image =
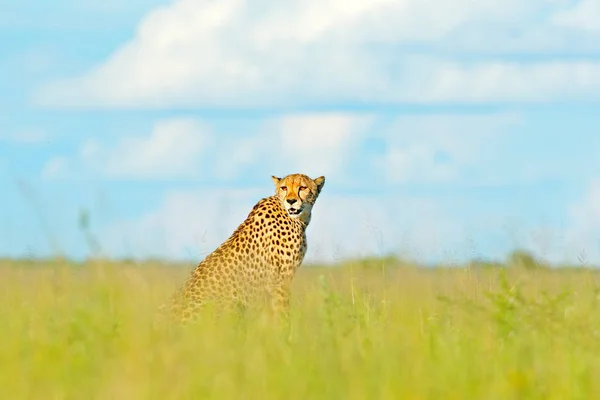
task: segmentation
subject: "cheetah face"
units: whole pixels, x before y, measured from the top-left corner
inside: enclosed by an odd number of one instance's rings
[[[322,176],[313,180],[307,176],[302,174],[293,174],[282,178],[272,177],[276,187],[276,195],[280,200],[284,208],[290,217],[295,218],[300,218],[309,221],[311,210],[325,182],[325,177]]]

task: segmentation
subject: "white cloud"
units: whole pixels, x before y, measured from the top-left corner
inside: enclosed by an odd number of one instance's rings
[[[191,168],[196,164],[210,142],[211,136],[209,129],[198,121],[191,119],[176,119],[159,122],[149,137],[135,137],[125,138],[118,143],[116,147],[105,152],[101,149],[95,149],[89,154],[93,157],[97,155],[106,162],[106,172],[111,175],[127,175],[136,177],[184,175],[202,173]]]
[[[430,115],[412,115],[398,117],[383,134],[387,142],[386,154],[379,162],[380,167],[391,182],[398,183],[424,183],[458,181],[467,181],[471,183],[484,184],[499,183],[506,178],[506,170],[497,168],[504,162],[494,162],[498,155],[498,149],[514,137],[509,130],[520,123],[520,115],[508,113],[499,113],[486,115],[466,114]]]
[[[245,217],[257,200],[272,193],[271,174],[304,172],[314,177],[324,173],[328,178],[326,188],[318,201],[309,231],[309,250],[307,261],[330,261],[353,256],[376,255],[392,251],[427,261],[469,258],[483,248],[483,256],[501,255],[513,245],[524,246],[552,261],[566,258],[574,261],[584,247],[590,257],[600,230],[600,183],[590,186],[589,197],[574,206],[572,224],[564,240],[559,239],[558,215],[563,215],[564,204],[550,211],[546,203],[538,208],[552,221],[545,226],[536,221],[537,204],[515,204],[514,192],[498,191],[499,198],[470,193],[460,194],[459,184],[496,185],[530,182],[548,170],[553,171],[567,159],[557,161],[556,154],[579,154],[564,148],[547,154],[538,144],[547,138],[555,147],[561,144],[545,134],[529,137],[529,147],[519,140],[528,131],[519,114],[508,113],[447,115],[439,114],[398,116],[394,118],[363,115],[326,113],[287,115],[255,122],[259,133],[222,135],[219,128],[196,120],[189,126],[202,126],[204,132],[211,132],[209,149],[198,150],[203,157],[179,156],[204,174],[223,174],[222,166],[228,166],[227,178],[217,177],[222,185],[253,187],[247,190],[215,189],[170,191],[158,207],[148,211],[147,204],[139,207],[143,214],[104,226],[100,233],[105,249],[112,255],[187,257],[199,260],[221,243]],[[112,146],[90,141],[80,151],[80,160],[107,161],[108,155],[121,154],[117,149],[133,148],[122,143],[138,143],[123,139]],[[162,143],[157,128],[134,148],[143,149],[134,159],[171,160],[166,155],[157,156],[153,149],[171,149],[168,145],[152,146],[147,143]],[[421,184],[435,190],[440,182],[452,184],[451,194],[406,195],[406,186]],[[518,227],[526,232],[516,244],[505,239],[504,216],[524,219]],[[73,161],[58,158],[47,166],[49,172],[76,167]],[[138,177],[150,179],[156,176],[125,165]],[[372,152],[368,146],[376,138],[382,153]],[[171,170],[170,178],[189,170],[182,166]],[[135,161],[134,165],[148,167],[151,172],[156,164]],[[193,136],[181,136],[181,146],[185,145]],[[373,188],[378,189],[370,195],[358,195]],[[357,179],[356,170],[369,170]],[[538,166],[532,175],[527,172],[532,165]],[[357,186],[362,190],[352,193],[349,188]],[[468,247],[468,239],[473,239],[474,246]],[[164,121],[158,126],[174,126]]]
[[[346,164],[352,162],[351,156],[360,146],[361,141],[367,133],[366,129],[373,120],[368,116],[354,115],[341,114],[320,114],[287,116],[278,121],[274,128],[281,132],[282,161],[288,170],[304,171],[308,174],[316,176],[324,175],[342,180],[345,176],[343,169]]]
[[[177,118],[157,122],[149,135],[129,135],[121,138],[110,147],[94,139],[89,139],[83,143],[79,153],[74,159],[69,159],[63,156],[59,156],[48,161],[43,171],[45,177],[59,176],[73,172],[80,172],[79,168],[84,168],[88,172],[108,177],[148,179],[195,176],[202,174],[202,170],[197,167],[211,143],[212,135],[208,127],[195,119]]]
[[[149,134],[123,136],[116,143],[108,144],[98,139],[88,139],[81,146],[76,156],[56,156],[47,162],[42,172],[45,178],[62,177],[82,172],[109,178],[161,179],[170,178],[215,178],[221,180],[235,179],[250,168],[259,169],[258,174],[270,175],[300,172],[315,176],[326,175],[342,182],[345,176],[344,166],[353,161],[353,156],[365,134],[370,120],[368,116],[338,113],[293,114],[262,120],[255,133],[242,133],[245,129],[240,127],[240,132],[216,132],[214,126],[200,119],[188,118],[160,120]]]
[[[308,231],[309,245],[307,260],[322,261],[335,261],[339,259],[396,253],[408,258],[413,257],[422,261],[441,260],[448,249],[455,248],[461,238],[461,223],[443,210],[442,203],[430,197],[418,197],[393,195],[375,196],[365,196],[328,194],[324,191],[315,208],[313,219]]]
[[[41,174],[42,179],[51,179],[63,177],[68,173],[69,169],[69,159],[64,156],[55,156],[46,162],[42,169]]]
[[[9,141],[15,143],[31,145],[44,143],[49,141],[52,136],[47,132],[41,129],[37,128],[27,128],[12,133],[6,132],[0,132],[0,140]]]
[[[541,48],[562,52],[570,51],[573,44],[600,42],[593,32],[566,32],[562,25],[580,20],[593,6],[581,5],[582,11],[564,11],[565,5],[554,0],[519,1],[515,0],[453,0],[444,3],[414,0],[344,0],[275,2],[262,4],[261,13],[256,13],[257,5],[235,0],[212,1],[178,0],[172,4],[152,11],[142,20],[133,38],[118,49],[104,62],[79,77],[51,83],[36,93],[36,101],[47,106],[162,107],[266,107],[321,106],[357,103],[415,102],[420,103],[453,102],[542,102],[569,99],[597,99],[600,87],[600,63],[592,61],[510,61],[494,57],[476,61],[452,56],[457,53],[473,51],[490,55],[497,48],[502,52]]]
[[[582,198],[572,204],[569,210],[569,215],[570,219],[565,234],[566,247],[565,251],[571,260],[582,258],[589,262],[600,263],[600,179],[595,179],[590,182],[588,187]]]
[[[254,167],[258,164],[273,164],[273,156],[272,149],[273,137],[262,132],[244,135],[237,133],[223,134],[218,137],[216,146],[220,150],[215,152],[222,155],[216,158],[214,162],[213,168],[209,168],[217,179],[225,180],[237,178],[245,169]]]
[[[595,180],[590,183],[588,191],[582,201],[573,208],[573,215],[578,223],[582,225],[586,225],[593,227],[600,228],[600,180]]]
[[[286,114],[260,119],[230,119],[226,121],[183,118],[160,120],[147,134],[89,138],[83,141],[75,154],[58,154],[46,162],[42,174],[45,179],[79,177],[106,180],[119,179],[160,180],[181,179],[197,182],[243,183],[244,187],[257,183],[257,177],[301,172],[313,177],[325,175],[333,186],[363,190],[380,189],[386,186],[401,187],[408,185],[458,184],[472,186],[499,186],[508,184],[537,182],[545,178],[565,180],[588,164],[593,165],[593,160],[581,157],[576,164],[572,159],[579,149],[562,150],[559,144],[531,153],[548,136],[529,132],[519,113],[498,112],[483,114],[469,113],[455,114],[433,113],[397,116],[355,113],[320,113]]]
[[[393,252],[425,260],[443,258],[445,248],[455,247],[460,231],[459,224],[442,213],[439,205],[430,199],[410,198],[387,198],[342,196],[324,192],[314,207],[312,221],[307,232],[309,244],[306,262],[331,262],[346,258],[382,254]],[[174,258],[191,258],[199,261],[223,242],[245,218],[255,203],[261,198],[272,194],[270,186],[269,191],[254,189],[244,190],[184,191],[168,193],[159,208],[140,217],[104,227],[101,234],[103,245],[111,254],[128,255],[137,257],[150,255]]]
[[[441,60],[419,60],[409,70],[409,75],[416,83],[406,88],[408,92],[399,98],[404,101],[412,101],[420,103],[453,102],[478,103],[483,102],[506,102],[510,103],[563,101],[583,99],[599,99],[600,83],[600,63],[587,61],[558,61],[525,63],[501,61],[489,61],[469,63]]]
[[[111,254],[142,256],[159,256],[175,258],[190,257],[202,257],[216,248],[242,222],[256,202],[270,193],[262,194],[253,189],[249,190],[172,191],[167,193],[160,207],[147,213],[136,219],[122,220],[112,225],[101,228],[100,235],[105,249]]]
[[[571,8],[558,12],[553,16],[552,21],[557,25],[579,30],[589,31],[595,33],[600,33],[600,1],[596,0],[581,0],[574,3]]]
[[[300,172],[315,176],[324,175],[342,180],[344,179],[344,166],[352,162],[353,154],[366,134],[372,120],[372,116],[350,113],[300,113],[296,114],[287,114],[263,120],[259,125],[256,133],[245,135],[239,133],[219,136],[217,148],[229,156],[216,159],[215,175],[222,178],[233,178],[246,167],[266,166],[272,173],[279,174]],[[263,170],[265,174],[270,172]]]
[[[459,263],[474,258],[491,257],[500,261],[515,247],[528,249],[541,259],[552,262],[600,263],[600,244],[597,239],[600,232],[600,182],[596,182],[585,201],[573,208],[574,224],[566,231],[557,222],[544,222],[537,219],[511,226],[506,225],[515,210],[505,208],[500,201],[489,207],[479,203],[478,196],[400,195],[396,193],[365,195],[335,193],[333,188],[325,188],[313,210],[313,218],[307,232],[308,248],[305,263],[333,262],[368,256],[380,256],[392,253],[421,262]],[[99,234],[104,250],[114,256],[148,257],[153,256],[200,261],[226,239],[245,218],[255,203],[261,198],[271,195],[273,189],[267,177],[262,187],[249,189],[185,190],[168,192],[159,206],[137,217],[106,224],[100,229]]]

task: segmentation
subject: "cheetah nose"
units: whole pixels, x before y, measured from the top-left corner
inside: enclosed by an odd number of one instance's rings
[[[292,204],[296,203],[297,199],[287,199],[287,201],[290,205],[294,205]]]

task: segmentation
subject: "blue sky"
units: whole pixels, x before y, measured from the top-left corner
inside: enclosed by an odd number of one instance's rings
[[[328,177],[309,229],[309,260],[329,260],[392,252],[427,261],[459,261],[472,257],[500,258],[515,246],[525,247],[550,261],[600,261],[600,135],[600,0],[531,0],[450,0],[441,4],[415,0],[331,0],[246,3],[238,0],[208,1],[50,1],[43,6],[28,0],[3,6],[0,27],[0,180],[4,189],[0,211],[0,254],[7,256],[49,255],[59,251],[80,259],[89,253],[77,222],[81,209],[91,212],[91,226],[105,253],[116,256],[157,256],[198,260],[224,240],[257,200],[273,192],[270,176],[298,172]]]

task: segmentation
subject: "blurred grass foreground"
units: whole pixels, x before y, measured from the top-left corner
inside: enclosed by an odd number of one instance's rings
[[[276,325],[259,315],[204,320],[185,328],[153,325],[156,309],[181,284],[193,266],[178,268],[157,262],[92,261],[77,265],[62,261],[0,261],[0,298],[2,322],[0,326],[0,399],[414,399],[600,399],[600,325],[598,272],[591,268],[548,268],[520,263],[518,256],[506,265],[473,265],[449,268],[420,268],[392,259],[366,260],[346,263],[335,268],[303,267],[294,282],[290,326]]]

